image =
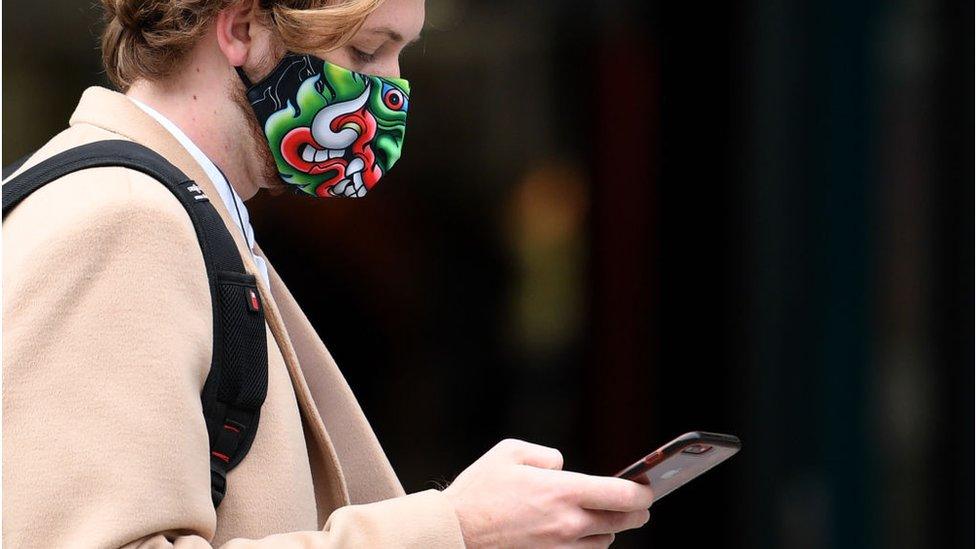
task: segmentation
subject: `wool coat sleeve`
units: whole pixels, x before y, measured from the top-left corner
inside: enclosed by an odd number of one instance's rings
[[[3,544],[8,547],[210,547],[218,519],[210,500],[208,439],[199,396],[209,369],[212,345],[211,303],[204,262],[189,216],[164,186],[140,173],[114,168],[99,168],[65,177],[41,189],[12,212],[3,223]],[[232,539],[223,547],[425,547],[462,545],[453,508],[442,492],[428,491],[376,503],[350,506],[334,511],[322,531],[282,532],[258,540]]]

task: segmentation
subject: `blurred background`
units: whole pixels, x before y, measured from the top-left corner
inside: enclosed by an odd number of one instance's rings
[[[847,548],[973,547],[974,320],[973,2],[790,0],[740,2],[429,0],[426,36],[401,62],[413,90],[404,158],[368,201],[324,201],[262,195],[248,203],[258,238],[347,375],[409,492],[450,479],[502,437],[514,436],[561,448],[571,469],[608,475],[684,431],[699,429],[739,434],[745,445],[740,455],[656,505],[647,528],[617,537],[619,547]],[[62,129],[84,87],[104,83],[97,47],[99,11],[90,1],[3,1],[3,163],[9,163]]]

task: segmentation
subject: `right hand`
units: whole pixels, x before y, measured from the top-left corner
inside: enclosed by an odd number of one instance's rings
[[[460,474],[444,493],[454,504],[467,548],[496,547],[608,547],[617,532],[640,527],[648,521],[653,495],[648,486],[620,478],[593,476],[561,470],[564,460],[558,450],[509,438],[499,443]]]

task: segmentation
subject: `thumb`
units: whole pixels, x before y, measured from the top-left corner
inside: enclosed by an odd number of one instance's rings
[[[558,470],[563,467],[563,457],[560,451],[556,449],[515,439],[508,439],[500,442],[497,448],[509,459],[519,464],[548,469]]]

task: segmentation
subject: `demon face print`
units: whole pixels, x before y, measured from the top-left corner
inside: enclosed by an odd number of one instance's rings
[[[282,180],[312,196],[363,198],[400,157],[409,102],[409,85],[405,79],[385,78],[357,73],[307,55],[287,57],[270,76],[247,90],[248,99],[260,121]]]

